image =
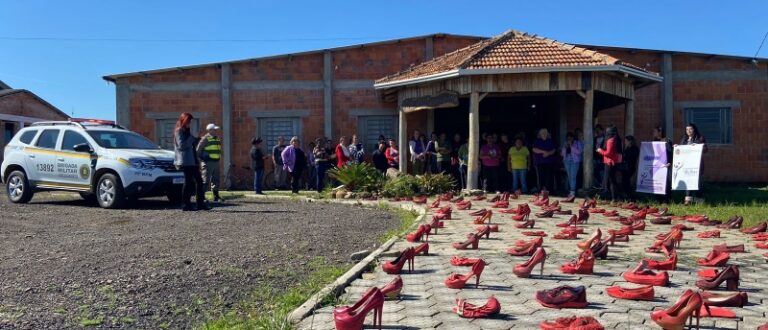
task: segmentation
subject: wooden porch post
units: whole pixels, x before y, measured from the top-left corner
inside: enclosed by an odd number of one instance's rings
[[[408,158],[407,123],[406,114],[402,106],[402,98],[398,92],[398,112],[399,116],[398,125],[398,140],[399,162],[399,166],[398,170],[402,173],[407,173]]]
[[[624,131],[625,129],[624,135],[634,135],[635,121],[635,114],[634,99],[628,99],[625,104],[625,120]]]
[[[589,189],[592,187],[593,173],[594,166],[593,161],[593,154],[595,149],[594,145],[593,120],[594,89],[587,89],[584,94],[584,105],[583,128],[584,143],[583,158],[583,189]]]
[[[467,185],[467,190],[478,189],[479,161],[479,137],[480,133],[479,122],[479,107],[480,97],[478,92],[472,92],[470,95],[469,122],[468,156]]]

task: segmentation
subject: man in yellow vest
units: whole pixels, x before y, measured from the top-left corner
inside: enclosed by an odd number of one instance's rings
[[[197,153],[201,161],[201,169],[203,180],[203,186],[207,188],[209,185],[214,195],[213,202],[219,202],[222,200],[219,195],[220,177],[220,169],[219,164],[222,154],[221,140],[217,135],[221,127],[211,123],[206,126],[207,132],[200,140],[197,147]]]

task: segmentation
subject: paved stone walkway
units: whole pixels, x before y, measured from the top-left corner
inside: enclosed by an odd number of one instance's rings
[[[533,276],[527,279],[518,278],[512,272],[513,265],[524,262],[529,257],[511,257],[505,252],[517,239],[531,239],[520,233],[525,229],[516,229],[510,215],[495,212],[491,223],[499,224],[500,232],[491,234],[491,238],[480,240],[479,250],[457,250],[452,247],[452,242],[464,241],[467,234],[476,230],[468,211],[457,211],[454,205],[453,220],[445,220],[445,228],[439,230],[439,234],[430,236],[430,255],[415,257],[416,272],[401,274],[404,284],[401,300],[384,302],[383,324],[386,329],[538,329],[540,322],[570,315],[593,316],[608,329],[660,329],[649,317],[651,309],[672,305],[686,288],[696,289],[697,269],[696,260],[705,255],[715,243],[747,244],[747,253],[732,254],[730,263],[739,265],[741,278],[740,290],[748,292],[750,304],[742,308],[730,308],[737,313],[737,319],[701,318],[702,327],[718,329],[754,329],[768,321],[768,265],[761,255],[766,250],[758,250],[746,235],[734,230],[721,229],[721,238],[698,239],[696,233],[716,228],[687,223],[696,230],[684,232],[684,239],[678,251],[678,269],[670,272],[670,285],[666,287],[655,287],[656,300],[651,302],[616,299],[605,294],[604,289],[610,286],[638,287],[622,278],[622,272],[634,267],[644,257],[664,259],[663,255],[643,252],[645,248],[653,243],[657,234],[669,231],[671,225],[653,225],[647,220],[646,230],[631,236],[629,242],[616,242],[616,246],[610,246],[608,260],[596,260],[593,275],[564,275],[559,268],[564,263],[575,258],[578,253],[575,240],[555,240],[551,237],[561,229],[554,224],[566,221],[570,216],[560,215],[547,219],[537,219],[534,230],[542,230],[548,233],[543,245],[548,255],[543,276]],[[534,298],[535,291],[554,288],[561,285],[586,285],[589,305],[586,309],[552,309],[541,306]],[[394,278],[381,270],[381,262],[397,254],[406,247],[418,245],[402,240],[393,245],[371,273],[366,273],[347,288],[341,298],[345,304],[352,304],[371,286],[382,286]],[[446,288],[443,283],[450,273],[468,273],[469,267],[453,267],[449,262],[451,256],[482,257],[489,263],[482,274],[479,288],[470,285],[460,290]],[[484,304],[489,295],[495,295],[502,305],[500,316],[484,319],[464,319],[451,311],[458,296],[478,305]],[[335,329],[331,313],[333,305],[318,310],[300,323],[298,329]],[[581,238],[586,238],[598,227],[607,235],[607,230],[621,228],[621,223],[606,220],[601,214],[592,214]],[[510,208],[527,201],[531,196],[521,196],[519,200],[510,200]],[[489,202],[473,202],[472,210],[491,207]],[[577,210],[577,204],[560,203],[565,209]],[[618,210],[621,215],[629,216],[632,211]],[[530,203],[532,214],[541,210]],[[366,322],[367,326],[372,324],[372,312]],[[430,220],[432,210],[428,210],[425,221]]]

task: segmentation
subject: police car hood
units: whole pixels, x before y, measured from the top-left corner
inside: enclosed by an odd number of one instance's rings
[[[132,159],[136,158],[147,159],[153,159],[160,160],[173,161],[174,157],[174,153],[171,151],[160,149],[150,149],[146,150],[136,149],[110,149],[110,154],[115,157],[126,159]]]

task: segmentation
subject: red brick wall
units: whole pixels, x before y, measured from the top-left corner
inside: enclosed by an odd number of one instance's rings
[[[68,117],[40,100],[29,92],[24,91],[0,97],[0,114],[12,115],[30,117],[52,120],[66,120]]]

